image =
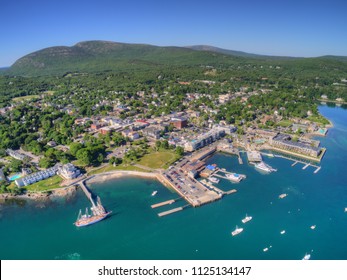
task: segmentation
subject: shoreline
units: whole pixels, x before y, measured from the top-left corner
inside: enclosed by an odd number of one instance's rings
[[[146,172],[136,171],[116,170],[118,171],[113,171],[92,175],[83,180],[86,184],[100,183],[106,181],[124,177],[140,177],[144,178],[157,179],[159,174],[160,173],[152,173]]]

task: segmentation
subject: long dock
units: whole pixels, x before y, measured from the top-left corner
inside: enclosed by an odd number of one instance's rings
[[[234,189],[224,192],[226,195],[232,194],[237,192],[237,190],[235,189]]]
[[[175,201],[176,200],[173,199],[169,200],[159,203],[151,205],[151,208],[156,208],[166,205],[174,203]]]
[[[86,186],[85,187],[84,181],[80,181],[82,182],[79,182],[79,185],[87,197],[90,201],[93,207],[96,207],[95,203],[92,197],[92,194]]]
[[[158,214],[159,217],[165,216],[176,212],[181,211],[185,208],[181,207],[177,207],[179,208],[176,208],[166,211],[159,213]]]

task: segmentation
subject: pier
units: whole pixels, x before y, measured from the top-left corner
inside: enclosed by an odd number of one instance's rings
[[[318,173],[321,168],[322,167],[318,167],[314,172],[314,174]]]
[[[157,208],[165,205],[172,204],[176,201],[174,199],[170,199],[172,200],[169,200],[159,203],[151,205],[151,208],[154,208],[152,209]]]
[[[159,217],[165,216],[176,212],[181,211],[185,208],[181,207],[177,207],[179,208],[176,208],[166,211],[159,213],[158,214]]]
[[[90,201],[93,207],[96,208],[96,206],[91,192],[86,186],[84,183],[84,181],[79,182],[78,184],[81,188],[85,194],[86,196]]]
[[[294,166],[299,162],[297,161],[295,161],[291,166],[293,167]]]
[[[226,191],[225,194],[227,195],[232,194],[237,192],[237,190],[235,189],[231,189],[233,190]]]

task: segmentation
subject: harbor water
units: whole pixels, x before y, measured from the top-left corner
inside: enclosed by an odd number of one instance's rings
[[[217,186],[225,191],[235,188],[237,193],[226,196],[219,201],[196,208],[189,207],[179,212],[163,217],[158,217],[158,213],[188,204],[182,199],[170,205],[152,209],[150,205],[172,199],[177,199],[178,195],[154,180],[148,179],[126,177],[93,184],[90,187],[93,192],[99,195],[105,208],[112,211],[112,215],[103,221],[88,227],[78,228],[73,225],[80,209],[90,208],[90,203],[80,190],[72,197],[52,200],[48,202],[16,201],[0,204],[0,237],[2,242],[0,252],[0,259],[252,259],[302,259],[306,253],[311,253],[311,259],[347,259],[347,215],[344,211],[347,204],[347,110],[339,107],[320,106],[321,113],[333,122],[334,126],[324,138],[318,138],[327,151],[321,163],[322,169],[314,175],[315,168],[308,166],[304,171],[302,162],[292,166],[293,162],[285,159],[264,157],[264,161],[279,171],[269,174],[260,173],[251,165],[247,165],[246,154],[242,155],[244,164],[240,165],[236,156],[217,154],[208,159],[207,164],[216,163],[220,168],[246,175],[246,179],[236,185],[222,178]],[[236,226],[245,228],[242,233],[235,236],[230,235]],[[240,221],[247,215],[254,217],[246,225]],[[278,197],[283,193],[288,195],[282,199]],[[315,229],[311,229],[311,225],[316,225]],[[156,195],[152,196],[153,191],[157,191]]]

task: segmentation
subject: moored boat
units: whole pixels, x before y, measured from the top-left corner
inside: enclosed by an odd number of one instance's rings
[[[218,178],[214,177],[209,177],[208,180],[213,183],[219,183],[220,180]]]
[[[242,223],[246,223],[250,221],[251,219],[252,221],[252,216],[248,216],[246,213],[246,216],[243,220],[242,218]]]
[[[265,162],[262,161],[260,162],[256,164],[255,163],[255,168],[257,168],[257,169],[268,173],[277,171],[277,169],[272,168],[272,167],[265,163]]]
[[[231,235],[234,236],[240,234],[243,230],[243,228],[238,228],[237,225],[235,230],[231,232]]]
[[[231,174],[226,174],[226,177],[230,180],[234,182],[240,182],[243,178],[243,176],[239,174],[235,173],[229,173]]]
[[[155,196],[156,195],[158,191],[153,191],[151,195],[151,196]]]

